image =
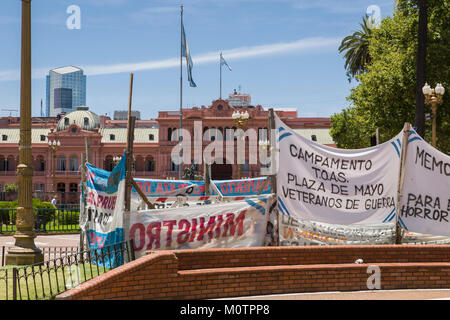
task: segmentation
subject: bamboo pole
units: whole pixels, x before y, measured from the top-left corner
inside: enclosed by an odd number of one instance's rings
[[[83,196],[81,204],[83,206],[79,209],[81,210],[80,215],[80,217],[85,217],[86,211],[86,196],[87,198],[86,192],[87,188],[86,183],[86,154],[82,152],[81,157],[81,180],[82,196]],[[84,251],[84,236],[85,236],[84,232],[80,227],[80,251]]]
[[[275,117],[273,108],[270,108],[269,111],[268,123],[269,131],[271,153],[270,157],[271,157],[271,173],[270,177],[271,185],[271,191],[277,198],[277,182],[275,169],[276,169],[275,157],[276,143],[276,132]],[[280,215],[279,211],[275,208],[277,215],[277,229],[278,233],[277,240],[277,245],[280,246]]]
[[[125,196],[125,211],[128,212],[130,211],[131,203],[131,173],[133,161],[133,150],[134,132],[135,122],[136,118],[131,116],[133,85],[134,76],[132,72],[130,75],[129,102],[128,108],[127,129],[127,133],[126,156],[126,161]]]
[[[131,185],[135,188],[137,192],[147,205],[150,209],[155,209],[154,205],[149,201],[147,197],[142,191],[139,186],[134,179],[131,179]]]
[[[133,146],[134,134],[135,122],[136,118],[134,117],[130,117],[128,133],[127,134],[127,138],[126,161],[126,175],[125,180],[126,178],[125,185],[125,211],[129,213],[131,206],[131,196],[132,176],[133,154]]]
[[[399,224],[399,220],[401,207],[401,202],[403,194],[402,193],[404,178],[404,171],[407,149],[408,139],[411,126],[410,123],[405,123],[403,131],[402,146],[400,162],[400,166],[398,184],[397,204],[396,208],[395,231],[395,244],[401,244],[402,240],[402,231]]]

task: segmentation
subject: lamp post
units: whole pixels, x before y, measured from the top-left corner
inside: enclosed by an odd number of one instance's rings
[[[55,177],[56,157],[56,153],[59,149],[61,146],[61,144],[59,140],[58,141],[54,140],[55,141],[49,141],[48,144],[49,147],[52,152],[52,160],[53,158],[52,165],[52,191],[55,196],[56,194],[56,188]]]
[[[19,164],[17,168],[19,191],[16,222],[15,242],[14,246],[9,249],[5,261],[7,265],[28,265],[42,262],[44,257],[40,249],[37,248],[34,241],[35,236],[34,229],[34,213],[32,201],[32,181],[33,173],[32,160],[31,127],[32,123],[31,116],[31,0],[22,0],[21,56],[20,98],[20,130],[19,153]]]
[[[242,129],[246,127],[248,123],[249,117],[249,113],[246,111],[241,113],[240,111],[234,111],[232,115],[232,119],[233,119],[236,126],[240,129]],[[238,179],[242,179],[242,164],[238,162]],[[238,152],[244,152],[244,158],[245,156],[245,150],[246,149],[242,150],[238,148]],[[244,138],[244,135],[240,135],[239,138],[242,139]]]
[[[436,147],[436,123],[437,105],[443,104],[443,96],[445,92],[445,89],[439,82],[436,86],[434,90],[426,83],[422,89],[422,91],[425,97],[425,103],[431,105],[432,115],[432,143],[433,147]]]

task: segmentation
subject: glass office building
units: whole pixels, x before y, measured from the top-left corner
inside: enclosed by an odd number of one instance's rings
[[[86,106],[86,77],[83,73],[83,70],[79,68],[70,66],[50,70],[49,75],[47,75],[46,93],[47,97],[47,116],[53,117],[63,112],[68,113],[74,111],[79,106]],[[71,95],[71,102],[69,101]]]

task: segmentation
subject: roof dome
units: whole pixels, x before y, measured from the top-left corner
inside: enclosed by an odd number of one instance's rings
[[[68,129],[74,123],[81,127],[84,130],[91,131],[95,131],[93,130],[100,127],[99,116],[89,110],[88,106],[77,107],[77,110],[69,113],[59,120],[56,131],[63,131]]]

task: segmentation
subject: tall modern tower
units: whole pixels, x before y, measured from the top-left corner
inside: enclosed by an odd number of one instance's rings
[[[64,112],[68,113],[74,111],[79,106],[86,106],[86,77],[83,73],[83,70],[77,67],[71,66],[67,66],[65,67],[57,68],[49,71],[46,81],[47,81],[46,88],[47,104],[46,108],[47,112],[47,116],[57,116],[59,113]]]

